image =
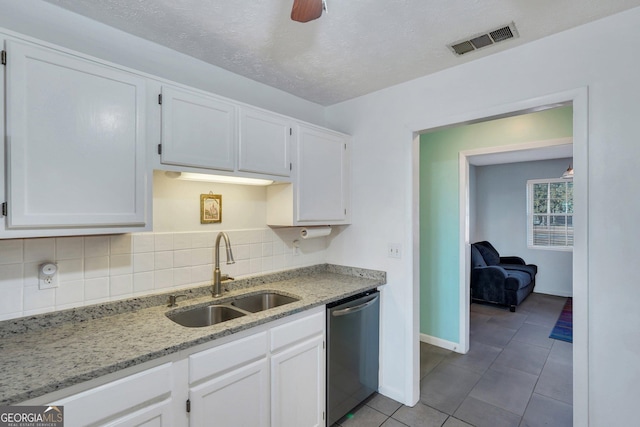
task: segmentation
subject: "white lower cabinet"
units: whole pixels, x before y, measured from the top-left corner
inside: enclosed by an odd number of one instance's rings
[[[272,355],[271,360],[271,375],[272,379],[271,392],[271,425],[281,427],[318,427],[324,425],[325,399],[324,350],[323,346],[324,336],[320,334],[311,339],[298,344]]]
[[[64,417],[65,425],[74,426],[106,426],[131,427],[144,426],[171,427],[173,423],[172,399],[173,375],[172,362],[162,365],[50,403],[55,406],[64,406]]]
[[[190,427],[202,427],[214,425],[224,426],[255,427],[269,426],[269,369],[267,357],[267,332],[261,332],[217,347],[194,354],[189,357],[189,375]]]
[[[172,361],[63,398],[43,397],[24,404],[44,404],[64,407],[65,426],[151,427],[290,427],[325,426],[325,308],[322,306],[239,333],[240,338],[224,337],[225,343],[181,357],[174,357]]]
[[[191,401],[190,426],[202,427],[216,425],[222,426],[253,427],[269,427],[269,367],[266,358],[240,367],[195,387],[191,387],[189,392]]]

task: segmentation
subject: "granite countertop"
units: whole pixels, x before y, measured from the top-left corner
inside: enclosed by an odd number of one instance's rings
[[[224,283],[229,289],[223,297],[212,299],[209,285],[142,298],[136,298],[42,315],[0,322],[0,362],[3,372],[0,382],[0,405],[11,405],[161,357],[280,318],[344,298],[386,283],[386,276],[384,272],[323,264]],[[295,302],[207,327],[189,328],[176,324],[165,316],[167,312],[204,304],[229,302],[238,296],[268,290],[300,298]],[[166,303],[169,294],[186,294],[188,299],[180,299],[177,308],[168,308]]]

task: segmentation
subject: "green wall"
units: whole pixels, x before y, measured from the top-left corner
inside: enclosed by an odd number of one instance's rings
[[[420,295],[420,327],[421,333],[456,343],[460,342],[459,331],[459,251],[458,152],[467,150],[566,137],[572,136],[572,106],[469,125],[464,125],[423,134],[420,139],[420,276],[421,283]]]

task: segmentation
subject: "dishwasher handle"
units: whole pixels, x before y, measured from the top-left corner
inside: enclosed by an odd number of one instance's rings
[[[360,311],[375,303],[379,298],[379,294],[377,294],[368,301],[362,304],[355,306],[346,308],[340,310],[332,311],[331,316],[338,317],[350,314],[356,312]]]

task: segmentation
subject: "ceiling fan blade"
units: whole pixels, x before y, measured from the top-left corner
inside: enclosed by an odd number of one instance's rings
[[[308,22],[314,20],[318,18],[322,15],[323,7],[323,0],[294,0],[293,6],[291,14],[291,19],[298,22]]]

